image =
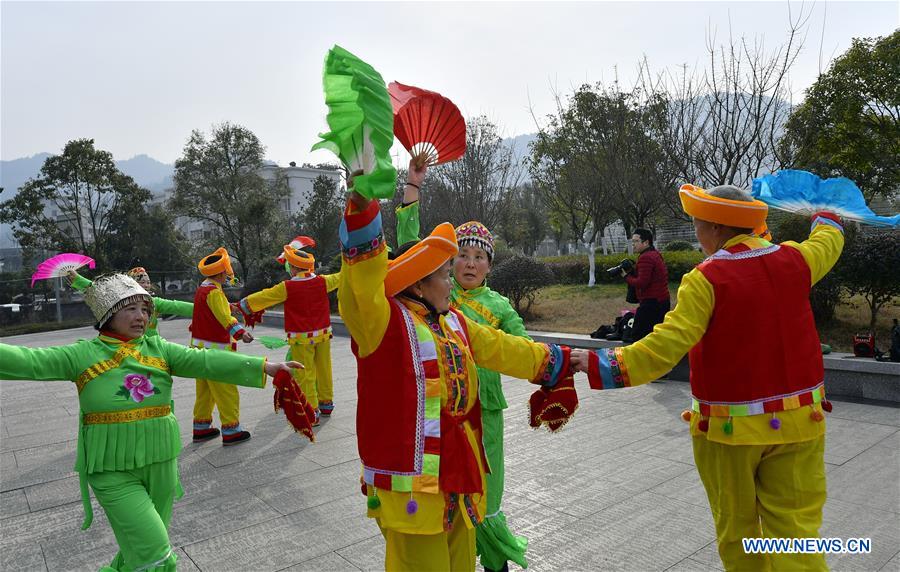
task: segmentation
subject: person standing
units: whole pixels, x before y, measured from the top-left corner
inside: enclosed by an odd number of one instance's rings
[[[253,336],[241,326],[231,314],[231,308],[221,286],[227,281],[233,280],[234,274],[226,248],[219,248],[213,253],[203,258],[198,265],[199,270],[206,278],[196,290],[191,328],[191,347],[236,351],[236,340],[240,339],[246,343],[253,341]],[[250,439],[251,434],[241,428],[239,420],[240,398],[237,387],[198,377],[196,383],[197,394],[194,409],[193,440],[197,442],[209,440],[219,435],[219,429],[212,427],[212,413],[214,406],[219,409],[223,445],[233,445]]]

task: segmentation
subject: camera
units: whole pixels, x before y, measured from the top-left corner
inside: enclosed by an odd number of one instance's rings
[[[634,263],[629,259],[624,259],[618,265],[608,269],[606,271],[611,277],[615,277],[620,275],[623,270],[627,273],[631,273],[634,268]]]

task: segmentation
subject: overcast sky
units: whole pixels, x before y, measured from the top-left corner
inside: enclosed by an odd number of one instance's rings
[[[466,116],[485,113],[499,123],[507,136],[536,131],[529,106],[541,117],[553,110],[551,85],[564,92],[581,83],[613,78],[617,69],[624,84],[632,81],[637,62],[645,55],[655,69],[702,63],[707,34],[757,37],[773,48],[783,41],[789,25],[788,3],[778,2],[415,3],[321,3],[155,2],[56,3],[0,2],[0,158],[8,160],[43,152],[60,152],[66,141],[87,136],[122,160],[143,153],[169,163],[178,158],[192,129],[208,130],[212,124],[230,120],[254,131],[267,148],[267,157],[279,163],[332,160],[328,152],[308,153],[324,126],[326,110],[321,89],[322,61],[329,47],[337,42],[378,69],[387,82],[395,80],[438,91],[455,101]],[[821,51],[824,65],[849,47],[851,38],[889,35],[898,25],[898,1],[790,3],[794,15],[811,12],[804,51],[790,76],[797,100],[819,73]]]

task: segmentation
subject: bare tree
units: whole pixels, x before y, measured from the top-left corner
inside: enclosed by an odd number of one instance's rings
[[[504,145],[498,126],[484,115],[467,119],[466,153],[460,160],[436,166],[429,170],[428,192],[422,195],[430,195],[429,205],[423,205],[423,214],[456,224],[475,219],[493,229],[499,221],[506,195],[517,186],[521,177],[521,165],[513,150]]]
[[[754,177],[781,169],[785,165],[777,144],[791,109],[789,73],[803,46],[803,34],[810,14],[801,10],[799,16],[791,17],[786,40],[771,52],[767,51],[761,40],[729,37],[727,44],[717,45],[714,32],[709,34],[707,40],[707,60],[705,68],[683,66],[675,72],[651,73],[646,59],[639,66],[641,86],[646,93],[660,95],[670,103],[660,111],[659,130],[656,134],[662,148],[680,180],[704,186],[731,184],[747,188]]]

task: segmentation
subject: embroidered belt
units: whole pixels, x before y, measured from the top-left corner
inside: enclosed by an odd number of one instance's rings
[[[333,338],[332,326],[325,327],[327,328],[305,332],[286,332],[286,335],[290,344],[312,344]]]
[[[733,417],[757,415],[765,413],[770,413],[796,409],[804,406],[822,402],[825,395],[824,384],[820,383],[812,388],[803,390],[790,394],[771,397],[753,401],[734,403],[702,401],[692,396],[692,409],[704,416],[721,417]]]
[[[147,407],[114,412],[88,413],[84,414],[83,421],[83,425],[126,423],[154,418],[167,417],[171,412],[171,406],[167,405],[165,406]]]

